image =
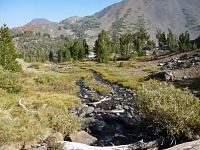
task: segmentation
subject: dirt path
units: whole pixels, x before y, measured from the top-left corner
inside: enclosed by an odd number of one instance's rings
[[[29,68],[29,67],[31,64],[24,61],[23,59],[17,58],[16,60],[21,66],[23,71],[33,72],[37,72],[39,71],[33,68]]]

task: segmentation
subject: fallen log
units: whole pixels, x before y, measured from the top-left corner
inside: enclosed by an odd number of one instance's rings
[[[96,105],[101,103],[107,101],[111,100],[111,98],[104,98],[99,101],[97,102],[90,103],[90,105],[96,106]]]
[[[35,111],[27,109],[25,105],[23,103],[22,105],[21,98],[18,102],[18,105],[28,112],[33,113],[38,113],[38,111]]]
[[[115,109],[111,110],[97,110],[94,112],[103,113],[124,113],[126,111],[124,109],[120,110]]]
[[[157,140],[156,140],[148,142],[143,142],[142,140],[138,142],[132,144],[116,146],[99,147],[97,146],[90,146],[85,144],[73,142],[63,141],[59,141],[59,143],[63,145],[63,150],[72,150],[76,149],[81,150],[129,150],[146,149],[157,150],[159,145],[162,141],[163,140],[159,139]]]

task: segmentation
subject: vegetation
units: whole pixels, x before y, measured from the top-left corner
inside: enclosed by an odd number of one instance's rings
[[[95,46],[94,48],[96,55],[98,63],[107,63],[109,60],[110,53],[111,51],[111,42],[109,37],[106,31],[103,30],[98,36],[98,38],[95,42]]]
[[[100,83],[93,79],[93,77],[88,77],[84,78],[84,84],[86,87],[90,87],[89,88],[94,90],[103,95],[110,93],[111,89],[110,87]]]
[[[12,39],[9,34],[8,28],[5,26],[1,28],[0,37],[0,94],[0,146],[8,143],[25,141],[31,141],[35,139],[43,139],[45,134],[49,132],[60,131],[65,135],[80,129],[82,119],[69,113],[68,108],[73,107],[80,104],[77,94],[79,90],[75,83],[83,76],[85,85],[104,95],[110,92],[110,88],[92,79],[92,74],[78,67],[67,68],[63,67],[58,68],[56,72],[51,71],[48,67],[36,62],[44,62],[47,60],[61,63],[65,65],[72,64],[71,60],[75,60],[75,64],[85,68],[93,70],[101,74],[105,80],[118,84],[136,91],[137,95],[137,100],[134,104],[137,111],[141,116],[142,121],[147,128],[150,124],[156,127],[156,133],[160,133],[166,132],[171,138],[179,138],[196,139],[199,131],[200,120],[199,113],[200,115],[199,100],[195,97],[187,90],[176,89],[173,85],[161,82],[151,81],[142,83],[141,80],[151,72],[157,72],[160,68],[146,64],[142,64],[141,61],[149,60],[152,56],[146,56],[145,50],[155,50],[155,42],[150,40],[149,35],[145,29],[141,29],[135,33],[126,33],[120,36],[117,36],[111,40],[106,31],[101,32],[96,40],[94,49],[97,55],[96,59],[98,63],[92,62],[81,62],[89,52],[89,47],[85,39],[82,41],[67,37],[52,38],[50,35],[43,35],[29,32],[23,33],[25,36],[43,36],[44,41],[44,45],[37,46],[29,52],[25,50],[31,48],[24,44],[20,45],[26,47],[22,53],[22,57],[29,61],[34,62],[29,67],[33,69],[33,72],[13,72],[20,71],[20,67],[15,61],[16,55],[13,44]],[[158,38],[160,47],[167,47],[171,52],[186,51],[190,49],[191,44],[188,32],[181,34],[177,40],[170,29],[167,37],[163,31],[158,31],[156,37]],[[115,56],[114,60],[135,58],[130,61],[110,62],[111,52]],[[20,98],[23,104],[30,110],[38,113],[32,113],[27,111],[17,105]],[[57,45],[43,48],[48,40]],[[36,42],[42,44],[41,40]]]
[[[200,103],[198,98],[193,95],[187,89],[181,90],[182,89],[177,89],[172,85],[164,82],[150,81],[143,84],[137,91],[137,100],[134,104],[136,109],[141,115],[143,122],[146,127],[152,125],[157,128],[155,132],[160,133],[166,131],[168,136],[169,136],[173,139],[179,139],[183,138],[190,139],[196,139],[198,135],[200,122],[200,111],[199,107]]]
[[[195,40],[193,41],[190,40],[190,35],[188,31],[185,31],[187,32],[181,34],[178,39],[176,39],[174,34],[173,34],[172,30],[169,29],[168,31],[167,38],[164,31],[163,33],[161,30],[158,30],[156,34],[156,38],[158,39],[159,47],[159,48],[163,50],[163,49],[165,50],[167,49],[171,51],[169,52],[182,52],[189,51],[189,50],[198,48],[198,43],[197,39],[195,43]]]
[[[183,33],[179,36],[179,40],[178,45],[180,53],[181,52],[187,51],[191,48],[190,41],[190,36],[187,30],[184,35],[184,33]]]
[[[166,49],[166,47],[165,47],[167,44],[167,39],[165,35],[165,32],[160,31],[162,30],[157,30],[156,35],[156,37],[158,40],[159,47],[162,49]]]
[[[0,32],[0,65],[4,67],[5,69],[17,72],[20,72],[21,70],[21,66],[19,65],[18,64],[16,60],[14,60],[18,57],[17,56],[14,45],[12,38],[10,35],[9,29],[5,24],[1,27]]]
[[[81,124],[81,119],[74,115],[68,113],[68,107],[74,107],[74,105],[80,105],[80,101],[76,95],[78,91],[78,88],[75,83],[81,77],[85,77],[91,74],[87,72],[78,68],[65,70],[57,70],[64,73],[61,73],[49,71],[49,68],[46,68],[41,64],[39,69],[38,69],[33,72],[15,73],[5,70],[1,66],[0,71],[0,102],[1,100],[0,109],[0,146],[4,145],[8,143],[25,141],[26,142],[35,140],[44,139],[44,135],[47,135],[52,132],[59,131],[65,135],[75,131],[79,129]],[[39,113],[34,113],[28,112],[22,108],[17,105],[19,100],[20,98],[23,104],[30,110],[35,111]]]

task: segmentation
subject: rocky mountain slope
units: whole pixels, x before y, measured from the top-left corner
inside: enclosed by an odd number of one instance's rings
[[[93,44],[99,32],[103,29],[109,31],[110,36],[127,32],[134,32],[138,29],[142,27],[146,28],[150,34],[152,39],[155,39],[155,34],[158,29],[160,29],[166,32],[170,27],[177,36],[188,29],[192,39],[197,38],[200,34],[200,0],[150,0],[124,0],[120,2],[112,5],[90,16],[83,17],[81,18],[76,16],[68,18],[64,20],[59,23],[52,23],[48,24],[45,20],[39,21],[39,24],[34,21],[22,27],[17,28],[13,29],[14,32],[30,30],[36,32],[45,33],[49,34],[54,37],[62,34],[65,35],[72,35],[78,38],[86,37],[91,45]]]

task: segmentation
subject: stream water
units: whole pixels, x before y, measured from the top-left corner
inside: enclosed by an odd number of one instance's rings
[[[77,83],[80,89],[79,97],[80,97],[82,101],[87,107],[83,108],[82,115],[84,112],[84,115],[86,122],[83,127],[83,129],[93,136],[99,140],[93,145],[100,146],[119,145],[130,144],[141,140],[144,141],[151,141],[157,139],[158,137],[157,135],[153,135],[150,131],[152,129],[145,131],[140,128],[139,118],[134,112],[133,104],[135,100],[133,91],[115,84],[107,82],[102,78],[100,74],[96,73],[97,72],[90,71],[93,75],[95,80],[101,83],[111,87],[111,92],[105,95],[101,95],[95,91],[85,87],[83,82],[84,78],[81,78]],[[94,94],[98,96],[102,102],[98,103],[93,102],[91,99]]]

